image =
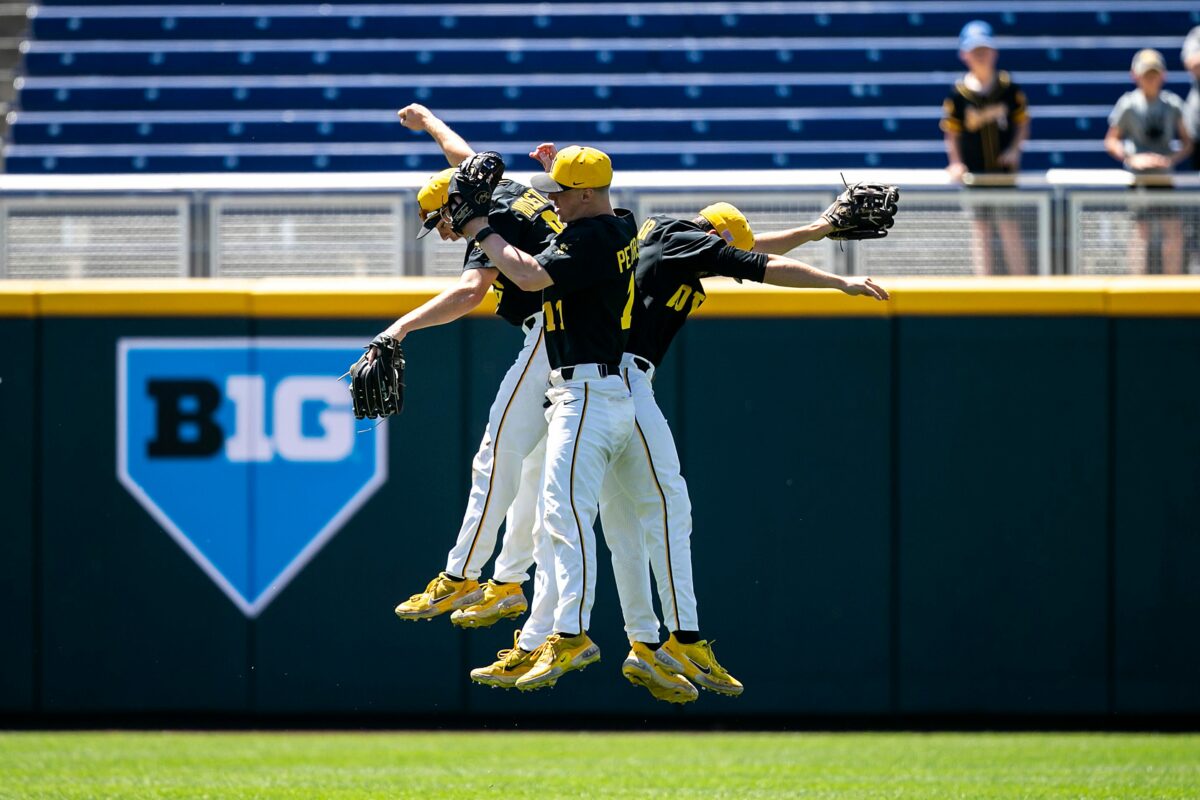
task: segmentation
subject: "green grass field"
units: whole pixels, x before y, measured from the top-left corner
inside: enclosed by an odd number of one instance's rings
[[[1014,734],[700,734],[506,733],[100,733],[0,733],[0,798],[307,798],[506,798],[793,798],[1098,798],[1200,798],[1200,735]]]

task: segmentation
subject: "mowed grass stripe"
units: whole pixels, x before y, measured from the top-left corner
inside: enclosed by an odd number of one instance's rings
[[[1200,798],[1200,735],[1110,734],[848,734],[379,733],[286,732],[272,733],[114,732],[28,733],[0,733],[0,798],[220,798],[391,798],[575,798],[909,798],[927,800],[946,798]]]

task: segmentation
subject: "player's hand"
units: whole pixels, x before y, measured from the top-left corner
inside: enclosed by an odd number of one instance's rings
[[[530,152],[529,156],[540,163],[544,171],[549,173],[558,151],[557,147],[552,143],[542,143],[536,147],[534,151]]]
[[[398,343],[402,341],[405,335],[405,330],[396,326],[392,326],[383,332],[382,335],[390,336]],[[367,348],[366,355],[368,362],[372,362],[380,355],[377,346],[371,345]]]
[[[948,165],[946,169],[951,179],[956,182],[962,182],[967,172],[966,165],[962,162],[955,162]]]
[[[1000,165],[1016,170],[1019,166],[1020,156],[1020,151],[1016,148],[1009,148],[1003,152],[998,156],[997,161]]]
[[[851,296],[864,296],[883,301],[889,299],[889,293],[882,287],[877,284],[869,277],[847,277],[841,291]]]
[[[435,117],[426,106],[413,103],[397,111],[397,115],[402,125],[411,130],[421,132],[426,131],[428,122]]]
[[[1169,168],[1170,164],[1169,160],[1160,155],[1151,153],[1140,153],[1130,156],[1126,161],[1126,165],[1133,170],[1143,170]]]

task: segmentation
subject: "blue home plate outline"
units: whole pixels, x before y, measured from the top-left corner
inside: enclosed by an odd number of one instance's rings
[[[117,340],[117,472],[121,484],[238,608],[249,618],[256,618],[307,565],[330,539],[356,514],[358,510],[387,480],[387,425],[380,425],[368,435],[376,436],[375,471],[371,477],[279,574],[254,602],[249,602],[203,554],[129,474],[127,443],[127,359],[130,351],[143,349],[196,350],[253,348],[260,350],[285,349],[334,350],[354,351],[363,348],[361,339],[320,337],[216,337],[204,338],[182,337],[123,337]]]

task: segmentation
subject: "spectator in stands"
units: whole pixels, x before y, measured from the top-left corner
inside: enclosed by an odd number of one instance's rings
[[[943,104],[944,117],[941,123],[949,162],[947,169],[953,179],[974,188],[1013,186],[1019,165],[1022,145],[1029,133],[1029,118],[1025,96],[1007,73],[996,69],[998,55],[991,26],[987,22],[976,20],[967,23],[959,35],[959,56],[969,70],[953,87]],[[1015,208],[972,202],[976,270],[980,275],[1001,273],[993,246],[993,233],[999,235],[1008,275],[1028,274],[1028,259],[1019,217],[1014,214]]]
[[[1191,75],[1192,86],[1186,101],[1186,120],[1193,143],[1200,137],[1200,26],[1196,26],[1189,33],[1182,48],[1181,57],[1185,67]],[[1192,164],[1194,170],[1200,170],[1200,148],[1193,147]]]
[[[1121,97],[1110,114],[1105,146],[1107,152],[1134,175],[1134,190],[1140,193],[1172,189],[1171,172],[1175,165],[1188,158],[1192,150],[1191,138],[1185,122],[1184,102],[1179,96],[1163,88],[1166,76],[1165,59],[1156,49],[1142,49],[1133,58],[1131,73],[1137,88]],[[1136,235],[1131,242],[1130,258],[1133,271],[1144,274],[1148,271],[1149,242],[1152,222],[1158,221],[1162,228],[1161,250],[1162,272],[1178,274],[1183,272],[1183,228],[1177,207],[1166,205],[1155,206],[1141,202],[1135,210]],[[1171,144],[1177,135],[1181,144],[1176,150]]]

